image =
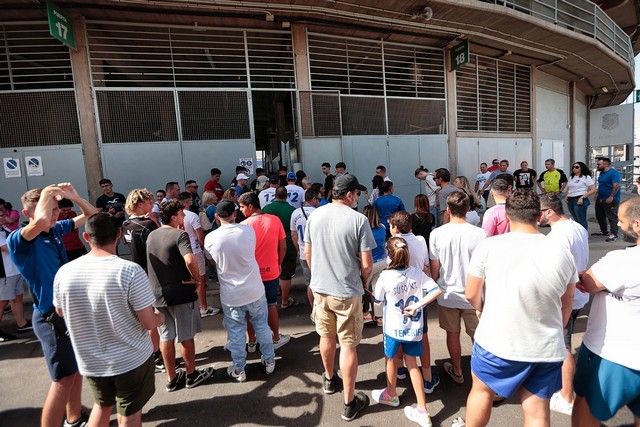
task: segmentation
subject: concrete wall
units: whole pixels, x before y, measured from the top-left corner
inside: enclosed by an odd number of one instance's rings
[[[563,157],[556,159],[556,167],[566,171],[572,160],[569,157],[570,129],[571,121],[569,110],[568,83],[562,80],[544,73],[536,72],[535,97],[536,101],[535,110],[536,141],[535,142],[538,154],[534,160],[534,168],[538,171],[544,170],[544,161],[552,152],[554,157]]]

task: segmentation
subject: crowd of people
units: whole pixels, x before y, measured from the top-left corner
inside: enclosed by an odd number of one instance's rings
[[[416,168],[415,177],[424,183],[424,192],[414,197],[414,212],[408,212],[383,164],[376,167],[370,192],[342,163],[321,165],[325,182],[313,183],[303,171],[291,172],[285,167],[269,177],[259,168],[250,184],[250,172],[239,165],[230,187],[221,184],[221,170],[214,167],[200,197],[196,180],[186,181],[184,193],[174,180],[153,194],[145,188],[132,189],[126,197],[114,191],[109,178],[99,182],[103,194],[91,205],[68,182],[31,190],[22,196],[22,212],[29,220],[20,228],[18,212],[0,200],[0,247],[3,261],[0,312],[10,303],[20,334],[33,329],[41,345],[52,382],[42,410],[42,426],[107,425],[114,405],[120,425],[141,425],[143,407],[155,392],[155,372],[166,372],[166,392],[199,386],[213,375],[213,367],[197,367],[195,337],[202,330],[201,319],[222,312],[231,362],[226,374],[237,382],[247,381],[247,353],[259,352],[266,375],[276,370],[276,351],[291,340],[279,328],[279,316],[290,307],[303,303],[291,295],[291,281],[300,265],[312,321],[319,336],[323,394],[343,393],[342,420],[352,421],[373,402],[398,407],[397,381],[409,377],[418,403],[404,407],[404,416],[423,427],[432,425],[426,398],[441,382],[431,363],[426,310],[437,310],[438,324],[445,332],[449,357],[441,369],[454,383],[463,384],[461,329],[471,338],[471,387],[464,416],[454,420],[453,427],[488,425],[493,402],[515,396],[521,401],[525,425],[550,425],[550,409],[573,416],[573,426],[596,426],[627,405],[640,423],[640,331],[629,326],[640,320],[640,284],[634,258],[640,236],[640,197],[620,203],[620,175],[606,158],[598,159],[598,187],[585,163],[575,162],[569,177],[549,158],[540,176],[524,162],[512,173],[506,160],[482,163],[473,188],[467,176],[452,177],[448,169]],[[382,327],[386,386],[368,393],[356,390],[359,346],[365,321]],[[620,236],[635,246],[610,252],[590,268],[587,208],[594,194],[600,234],[610,243]],[[575,361],[572,351],[573,326],[592,295],[587,329]],[[83,379],[89,383],[95,402],[90,415],[83,413],[80,399]],[[25,280],[35,301],[31,320],[26,320],[22,308]],[[208,304],[208,277],[218,282],[221,308]],[[130,261],[118,255],[120,241],[130,248]],[[183,366],[176,365],[176,341],[179,345]]]

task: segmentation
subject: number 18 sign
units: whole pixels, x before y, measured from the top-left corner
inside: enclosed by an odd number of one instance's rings
[[[451,71],[459,69],[463,65],[469,63],[470,60],[469,55],[469,40],[464,40],[459,44],[451,48],[450,53],[451,67]]]
[[[47,1],[47,11],[49,27],[51,36],[58,40],[68,47],[75,49],[76,45],[73,29],[73,23],[71,17],[65,13],[65,12],[50,1]]]

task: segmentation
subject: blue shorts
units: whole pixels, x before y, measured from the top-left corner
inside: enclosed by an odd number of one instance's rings
[[[264,281],[263,282],[265,289],[265,294],[268,305],[273,305],[278,303],[279,283],[279,278],[277,278],[272,280]]]
[[[613,417],[621,407],[626,405],[636,417],[640,417],[640,371],[631,369],[619,364],[603,359],[582,345],[579,351],[574,379],[574,386],[576,394],[585,398],[588,404],[590,411],[594,417],[601,421],[607,420]]]
[[[41,345],[47,367],[52,381],[57,381],[63,378],[78,372],[78,367],[70,338],[66,335],[60,336],[55,332],[51,324],[45,321],[42,314],[35,306],[32,315],[33,330]]]
[[[550,399],[552,395],[562,387],[562,377],[561,372],[562,362],[525,362],[513,361],[500,358],[487,351],[475,343],[472,350],[471,363],[471,371],[476,376],[497,394],[503,397],[509,397],[517,391],[521,386],[536,396],[546,399]]]
[[[395,357],[401,347],[404,354],[409,356],[420,357],[423,351],[422,340],[418,341],[401,341],[391,337],[384,335],[384,339],[383,341],[385,357],[390,358]]]

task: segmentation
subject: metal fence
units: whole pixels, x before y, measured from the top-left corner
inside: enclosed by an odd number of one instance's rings
[[[632,45],[629,37],[600,7],[588,0],[480,0],[480,1],[510,8],[593,38],[602,43],[630,64],[634,70],[634,55]]]

